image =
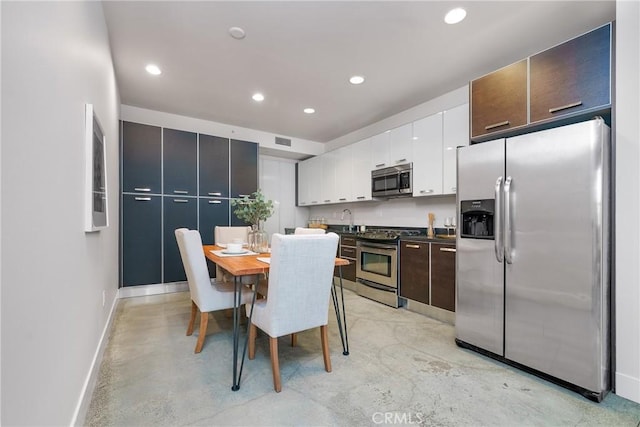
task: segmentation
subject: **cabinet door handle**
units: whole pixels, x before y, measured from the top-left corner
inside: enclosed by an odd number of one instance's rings
[[[185,199],[173,199],[174,203],[188,203],[189,201]]]
[[[457,187],[451,187],[451,189],[454,193],[455,192],[457,191]]]
[[[339,201],[346,201],[346,198],[339,198]]]
[[[151,201],[151,198],[149,197],[135,197],[135,200],[138,201]]]
[[[187,194],[190,193],[186,190],[174,190],[173,192],[176,194]]]
[[[327,199],[323,201],[325,202],[323,203],[328,203],[332,200],[329,199]]]
[[[380,163],[382,164],[376,164],[375,166],[376,168],[380,167],[385,166],[385,163]]]
[[[426,194],[433,193],[434,191],[433,189],[429,189],[427,190],[420,190],[420,194]]]
[[[407,159],[405,158],[401,159],[396,160],[396,163],[403,163],[407,162]]]
[[[361,200],[365,199],[365,196],[357,196],[356,199]]]
[[[500,122],[486,126],[485,125],[485,130],[488,130],[503,126],[511,124],[510,123],[507,119],[507,121]]]
[[[407,248],[420,249],[421,246],[420,245],[412,244],[405,244],[406,249]]]
[[[221,204],[222,202],[218,200],[211,200],[207,202],[210,204]]]
[[[451,252],[455,253],[456,251],[456,249],[454,248],[450,248],[442,247],[441,246],[440,251],[445,252]]]
[[[149,192],[152,190],[149,188],[134,188],[135,191],[145,192]]]
[[[242,198],[246,197],[250,197],[250,195],[246,194],[239,194],[238,197],[242,197]]]
[[[576,102],[564,105],[559,107],[551,108],[547,111],[549,111],[549,113],[553,113],[564,110],[576,107],[582,105],[582,101],[578,101]]]
[[[209,192],[208,195],[211,196],[220,196],[223,194],[220,192]]]

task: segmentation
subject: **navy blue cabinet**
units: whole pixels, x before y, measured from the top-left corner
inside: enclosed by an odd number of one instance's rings
[[[162,245],[161,239],[162,233],[161,223],[162,208],[162,197],[149,195],[126,194],[122,195],[122,237],[121,241],[122,247],[122,286],[139,285],[161,283],[161,275]]]
[[[163,194],[172,195],[189,195],[193,196],[197,195],[197,134],[195,133],[165,128],[163,131],[163,169],[164,181]]]
[[[229,139],[215,136],[200,134],[199,137],[199,195],[207,197],[216,197],[229,198]]]
[[[258,189],[258,144],[251,142],[236,140],[232,139],[230,145],[230,160],[231,168],[230,172],[231,182],[231,197],[234,198],[244,197],[246,195],[250,195]]]
[[[175,235],[175,229],[180,228],[197,229],[197,198],[190,197],[164,196],[164,210],[163,228],[164,242],[163,246],[164,250],[164,283],[170,282],[185,281],[186,277]]]
[[[214,136],[129,122],[122,122],[122,151],[121,258],[121,286],[154,284],[187,281],[175,236],[175,228],[199,229],[204,244],[214,244],[214,226],[245,225],[230,212],[230,198],[233,194],[237,197],[255,192],[258,187],[258,144]],[[215,266],[210,265],[211,277],[215,274]]]
[[[124,121],[122,125],[122,192],[150,193],[161,194],[161,180],[162,150],[161,131],[160,127],[139,124]]]
[[[214,244],[214,228],[217,226],[229,226],[229,199],[219,199],[199,198],[199,230],[202,238],[203,244]]]

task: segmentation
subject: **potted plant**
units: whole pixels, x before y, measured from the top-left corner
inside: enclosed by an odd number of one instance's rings
[[[252,229],[249,235],[249,249],[255,252],[266,252],[268,245],[268,239],[266,233],[262,228],[262,222],[267,220],[274,212],[273,201],[265,199],[260,189],[259,189],[250,196],[246,196],[240,199],[231,199],[231,206],[235,207],[234,214],[240,219],[251,225]]]

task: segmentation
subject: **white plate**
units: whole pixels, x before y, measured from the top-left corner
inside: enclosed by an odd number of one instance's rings
[[[234,255],[234,254],[237,255],[245,254],[249,252],[249,250],[244,250],[236,252],[229,251],[227,250],[223,250],[222,252],[223,254]]]

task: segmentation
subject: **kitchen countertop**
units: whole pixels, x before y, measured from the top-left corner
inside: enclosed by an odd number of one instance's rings
[[[456,239],[444,238],[437,238],[439,237],[430,238],[426,236],[420,235],[422,236],[401,236],[399,241],[410,241],[423,242],[438,243],[456,245]]]

